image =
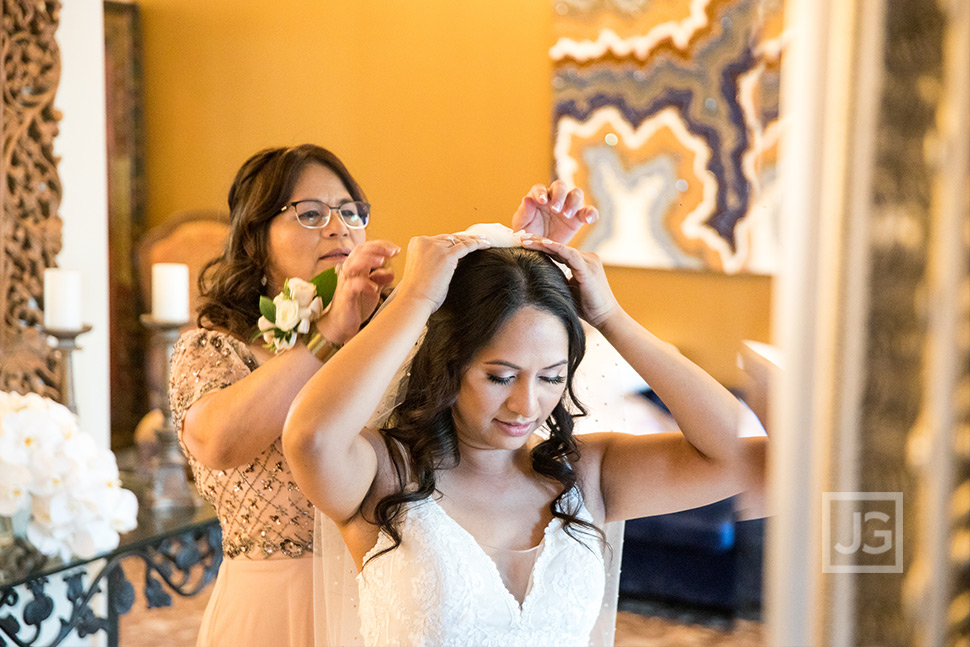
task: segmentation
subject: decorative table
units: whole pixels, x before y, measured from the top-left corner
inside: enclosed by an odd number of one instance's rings
[[[75,559],[66,562],[56,559],[49,559],[25,572],[16,572],[8,566],[0,570],[0,647],[53,647],[61,644],[75,629],[81,638],[105,630],[109,647],[118,646],[118,618],[131,609],[135,600],[135,587],[126,577],[120,562],[127,557],[139,557],[145,564],[144,593],[148,608],[170,606],[172,602],[171,591],[181,596],[193,596],[203,590],[215,577],[222,560],[221,531],[213,510],[207,504],[200,507],[159,511],[140,506],[137,529],[121,536],[119,547],[89,559]],[[100,617],[97,610],[105,605],[91,602],[99,592],[106,592],[106,614]],[[49,583],[51,588],[64,589],[62,593],[47,593]],[[65,586],[53,586],[60,579]]]

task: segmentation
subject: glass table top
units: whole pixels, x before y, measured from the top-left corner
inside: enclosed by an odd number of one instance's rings
[[[163,510],[154,510],[141,503],[139,507],[137,528],[120,536],[119,546],[89,558],[73,558],[67,561],[56,558],[46,558],[38,554],[21,540],[0,550],[0,587],[5,588],[18,585],[30,580],[68,570],[98,560],[108,558],[149,545],[153,545],[166,538],[218,523],[214,510],[206,503],[201,503],[198,507]]]

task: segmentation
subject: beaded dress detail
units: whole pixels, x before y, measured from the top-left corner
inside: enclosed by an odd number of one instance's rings
[[[374,547],[365,558],[365,565],[358,578],[362,637],[366,645],[461,646],[587,646],[601,606],[605,577],[603,555],[598,538],[575,528],[579,541],[566,534],[562,520],[554,517],[545,530],[521,605],[504,584],[496,564],[470,533],[450,517],[432,497],[408,505],[400,529],[402,544],[370,561],[366,560],[394,543],[383,531]],[[590,515],[580,500],[579,518],[591,522]],[[580,498],[577,490],[572,496]]]
[[[173,349],[169,394],[173,419],[183,451],[187,456],[199,492],[214,507],[223,531],[223,550],[226,557],[255,559],[296,558],[312,553],[314,508],[293,480],[279,437],[249,464],[226,470],[212,470],[195,459],[182,442],[182,423],[186,410],[197,400],[211,391],[227,387],[244,378],[259,367],[255,357],[244,344],[226,333],[196,328],[183,334]]]

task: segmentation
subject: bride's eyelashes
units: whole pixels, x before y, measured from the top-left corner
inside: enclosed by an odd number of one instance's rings
[[[486,375],[491,382],[503,385],[507,385],[511,383],[515,377],[514,375],[506,376],[501,376],[490,374]],[[544,382],[551,385],[557,385],[565,383],[566,376],[558,375],[556,376],[546,377],[540,376],[539,379]]]

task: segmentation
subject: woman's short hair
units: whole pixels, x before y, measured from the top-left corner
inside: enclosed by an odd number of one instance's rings
[[[258,302],[263,290],[262,280],[269,265],[268,251],[269,225],[285,205],[305,167],[311,163],[318,163],[328,168],[338,176],[354,200],[366,201],[363,190],[340,159],[330,151],[312,143],[297,146],[265,149],[251,156],[238,171],[229,192],[230,230],[223,254],[207,264],[200,274],[199,285],[202,300],[198,315],[198,325],[225,328],[240,338],[247,339],[254,329],[259,316]]]

